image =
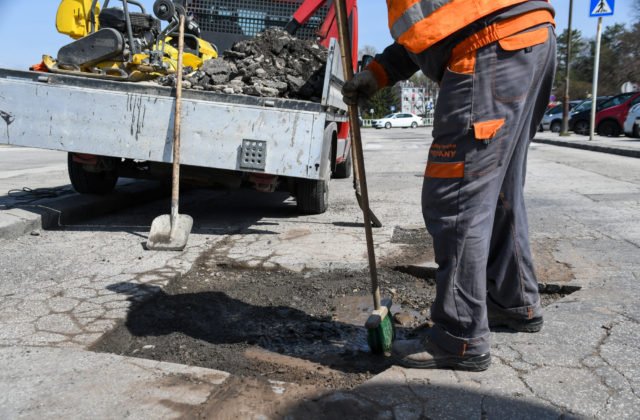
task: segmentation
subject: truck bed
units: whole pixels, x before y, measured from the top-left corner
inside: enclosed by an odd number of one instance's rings
[[[172,136],[174,113],[173,89],[150,83],[133,83],[109,81],[77,76],[0,69],[0,144],[5,144],[117,157],[129,159],[170,163],[172,158]],[[318,103],[296,100],[223,94],[207,91],[183,90],[181,163],[202,167],[263,173],[309,179],[320,179],[325,171],[328,152],[324,133],[327,122],[347,120],[346,109],[339,96],[343,77],[339,49],[335,40],[330,46],[322,102]]]

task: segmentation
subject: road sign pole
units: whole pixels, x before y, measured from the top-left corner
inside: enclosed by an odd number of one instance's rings
[[[593,81],[592,96],[592,102],[590,124],[590,135],[589,140],[592,141],[594,136],[595,126],[596,109],[597,101],[597,93],[599,72],[600,50],[601,43],[602,23],[602,17],[598,17],[598,21],[596,39],[596,43],[594,65]]]

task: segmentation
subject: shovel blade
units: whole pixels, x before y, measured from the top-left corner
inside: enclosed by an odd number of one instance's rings
[[[175,225],[172,230],[171,219],[170,215],[161,215],[155,218],[152,223],[151,228],[146,245],[146,248],[150,250],[175,251],[182,251],[186,246],[193,224],[193,220],[191,216],[185,215],[178,215]]]

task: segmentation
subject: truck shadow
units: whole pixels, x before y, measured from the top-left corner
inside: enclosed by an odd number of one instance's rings
[[[247,233],[267,234],[273,233],[262,227],[277,226],[280,219],[294,219],[300,215],[293,200],[287,192],[262,193],[252,190],[186,189],[181,195],[179,213],[193,216],[194,224],[191,234],[216,235]],[[42,215],[45,229],[63,229],[67,231],[90,231],[125,232],[146,239],[153,219],[161,214],[170,214],[170,191],[155,188],[144,192],[148,196],[140,198],[135,197],[138,191],[131,193],[116,192],[118,201],[130,201],[132,205],[110,205],[107,197],[102,205],[103,198],[71,194],[54,202],[43,200],[32,203],[23,209]]]

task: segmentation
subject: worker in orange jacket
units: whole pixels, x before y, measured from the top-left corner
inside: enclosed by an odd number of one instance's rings
[[[408,78],[418,70],[441,85],[435,110],[433,136],[423,183],[422,206],[426,226],[433,239],[437,270],[436,276],[437,294],[430,313],[434,324],[423,339],[396,341],[392,350],[399,364],[417,368],[446,368],[480,371],[490,366],[490,327],[503,327],[522,332],[538,332],[543,322],[537,280],[533,269],[523,191],[528,146],[542,118],[551,90],[556,61],[553,7],[545,0],[387,0],[390,30],[395,42],[343,87],[343,96],[347,105],[361,102],[382,88]]]

